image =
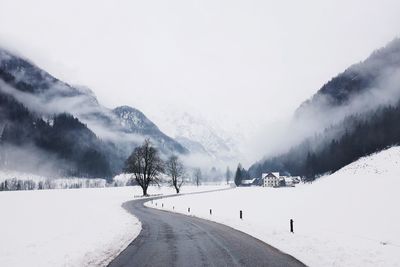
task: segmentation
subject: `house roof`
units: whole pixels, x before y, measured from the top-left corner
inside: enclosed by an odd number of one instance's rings
[[[262,178],[268,177],[269,178],[278,178],[280,177],[279,172],[270,172],[268,173],[264,173],[262,174]]]

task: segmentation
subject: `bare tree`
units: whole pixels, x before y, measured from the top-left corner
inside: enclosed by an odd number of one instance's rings
[[[228,185],[232,176],[232,173],[229,167],[228,165],[225,176],[226,180],[226,182]]]
[[[125,163],[125,172],[132,173],[135,180],[141,187],[143,191],[143,196],[147,196],[147,192],[148,186],[152,183],[159,183],[159,175],[163,170],[163,162],[160,157],[158,151],[151,143],[149,139],[146,139],[142,145],[138,147],[136,147]]]
[[[184,182],[184,177],[186,172],[183,164],[176,155],[171,155],[165,164],[165,168],[166,174],[170,176],[171,178],[171,185],[175,188],[177,195],[180,191],[180,189]]]
[[[194,171],[194,176],[196,185],[199,186],[201,184],[202,176],[201,169],[197,168]]]

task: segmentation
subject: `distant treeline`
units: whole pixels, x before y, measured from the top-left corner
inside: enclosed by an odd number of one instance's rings
[[[39,181],[19,179],[15,178],[11,178],[0,182],[0,191],[8,191],[31,190],[56,189],[61,189],[84,188],[97,188],[106,186],[106,180],[102,179],[59,179]]]
[[[259,177],[264,172],[276,171],[287,172],[293,175],[304,177],[307,182],[313,180],[318,176],[322,174],[334,172],[356,160],[359,158],[384,149],[391,146],[400,144],[400,101],[394,106],[381,107],[372,112],[365,114],[360,114],[349,116],[339,124],[327,129],[322,133],[306,140],[286,153],[257,163],[250,167],[249,171],[252,177]]]

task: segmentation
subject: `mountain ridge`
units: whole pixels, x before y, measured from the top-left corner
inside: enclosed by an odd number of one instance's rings
[[[6,109],[11,112],[8,117],[0,115],[0,127],[3,147],[11,144],[20,146],[29,144],[41,149],[42,154],[49,153],[57,158],[61,155],[61,159],[66,172],[74,176],[87,175],[91,177],[100,175],[108,177],[121,171],[123,163],[135,146],[139,144],[146,138],[150,138],[163,154],[177,153],[186,155],[189,151],[176,141],[165,134],[139,110],[126,106],[117,108],[113,110],[106,108],[99,103],[95,95],[89,88],[82,86],[72,86],[57,79],[30,61],[15,55],[8,51],[0,48],[0,95],[3,100],[2,113],[7,114]],[[106,166],[106,170],[101,171],[86,159],[87,167],[93,170],[88,172],[76,167],[83,162],[69,158],[63,148],[54,148],[56,138],[53,134],[61,121],[65,121],[66,131],[73,130],[69,135],[62,135],[60,143],[67,142],[71,147],[73,143],[70,137],[75,133],[77,139],[83,138],[76,149],[77,159],[81,158],[86,152],[88,156],[96,157],[103,162],[97,165]],[[47,133],[50,134],[51,149],[39,139]],[[123,119],[118,111],[130,109],[131,117]],[[31,130],[33,134],[17,134],[17,127]],[[79,147],[86,148],[84,140],[91,143],[90,152],[79,151]],[[13,140],[12,135],[21,136],[20,140]],[[72,159],[74,166],[68,167],[68,165]],[[85,138],[86,133],[90,133],[90,138]],[[19,125],[18,119],[24,119]],[[107,166],[106,161],[112,166]]]

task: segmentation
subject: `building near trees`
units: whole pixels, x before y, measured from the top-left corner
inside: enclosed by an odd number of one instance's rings
[[[263,184],[264,187],[277,187],[279,186],[280,176],[279,172],[270,172],[268,173],[264,173],[262,174]]]
[[[271,172],[267,173],[263,173],[261,177],[263,187],[278,187],[287,186],[291,187],[300,182],[300,177],[282,176],[281,177],[279,172]]]

